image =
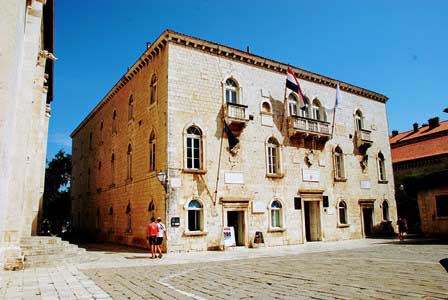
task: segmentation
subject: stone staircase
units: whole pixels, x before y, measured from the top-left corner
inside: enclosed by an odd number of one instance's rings
[[[61,238],[49,236],[33,236],[21,238],[20,245],[23,257],[23,268],[46,266],[55,266],[64,263],[78,263],[90,261],[93,259],[89,256],[84,248],[80,248],[76,245],[70,243],[66,241],[61,240]]]

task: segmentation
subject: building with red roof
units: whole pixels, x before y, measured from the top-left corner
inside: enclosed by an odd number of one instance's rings
[[[448,236],[448,120],[442,121],[437,117],[428,120],[428,124],[424,124],[420,127],[414,122],[412,130],[401,133],[393,131],[390,140],[393,166],[396,189],[396,197],[398,214],[407,218],[411,230],[420,230],[424,234],[430,236]]]

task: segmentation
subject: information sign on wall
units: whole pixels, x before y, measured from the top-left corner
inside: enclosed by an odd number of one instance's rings
[[[362,180],[361,179],[360,184],[361,189],[370,189],[370,180]]]

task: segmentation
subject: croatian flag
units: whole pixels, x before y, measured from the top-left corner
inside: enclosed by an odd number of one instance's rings
[[[302,106],[304,106],[304,96],[299,84],[299,82],[295,74],[289,66],[287,72],[286,87],[289,89],[300,95],[302,103]]]

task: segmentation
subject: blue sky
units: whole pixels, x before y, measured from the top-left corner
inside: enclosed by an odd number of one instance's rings
[[[55,65],[55,98],[52,105],[47,158],[51,159],[60,148],[71,152],[70,134],[98,102],[144,51],[146,42],[155,40],[165,29],[169,29],[244,50],[249,45],[254,53],[353,84],[384,94],[390,98],[387,104],[389,127],[401,131],[412,129],[412,122],[425,123],[430,117],[439,116],[444,120],[448,118],[448,114],[442,112],[448,105],[447,88],[448,54],[448,1],[441,0],[423,1],[402,0],[350,1],[327,1],[323,0],[305,1],[270,1],[266,0],[250,1],[195,1],[105,0],[75,1],[61,0],[56,2],[55,39],[55,54],[59,59]]]

